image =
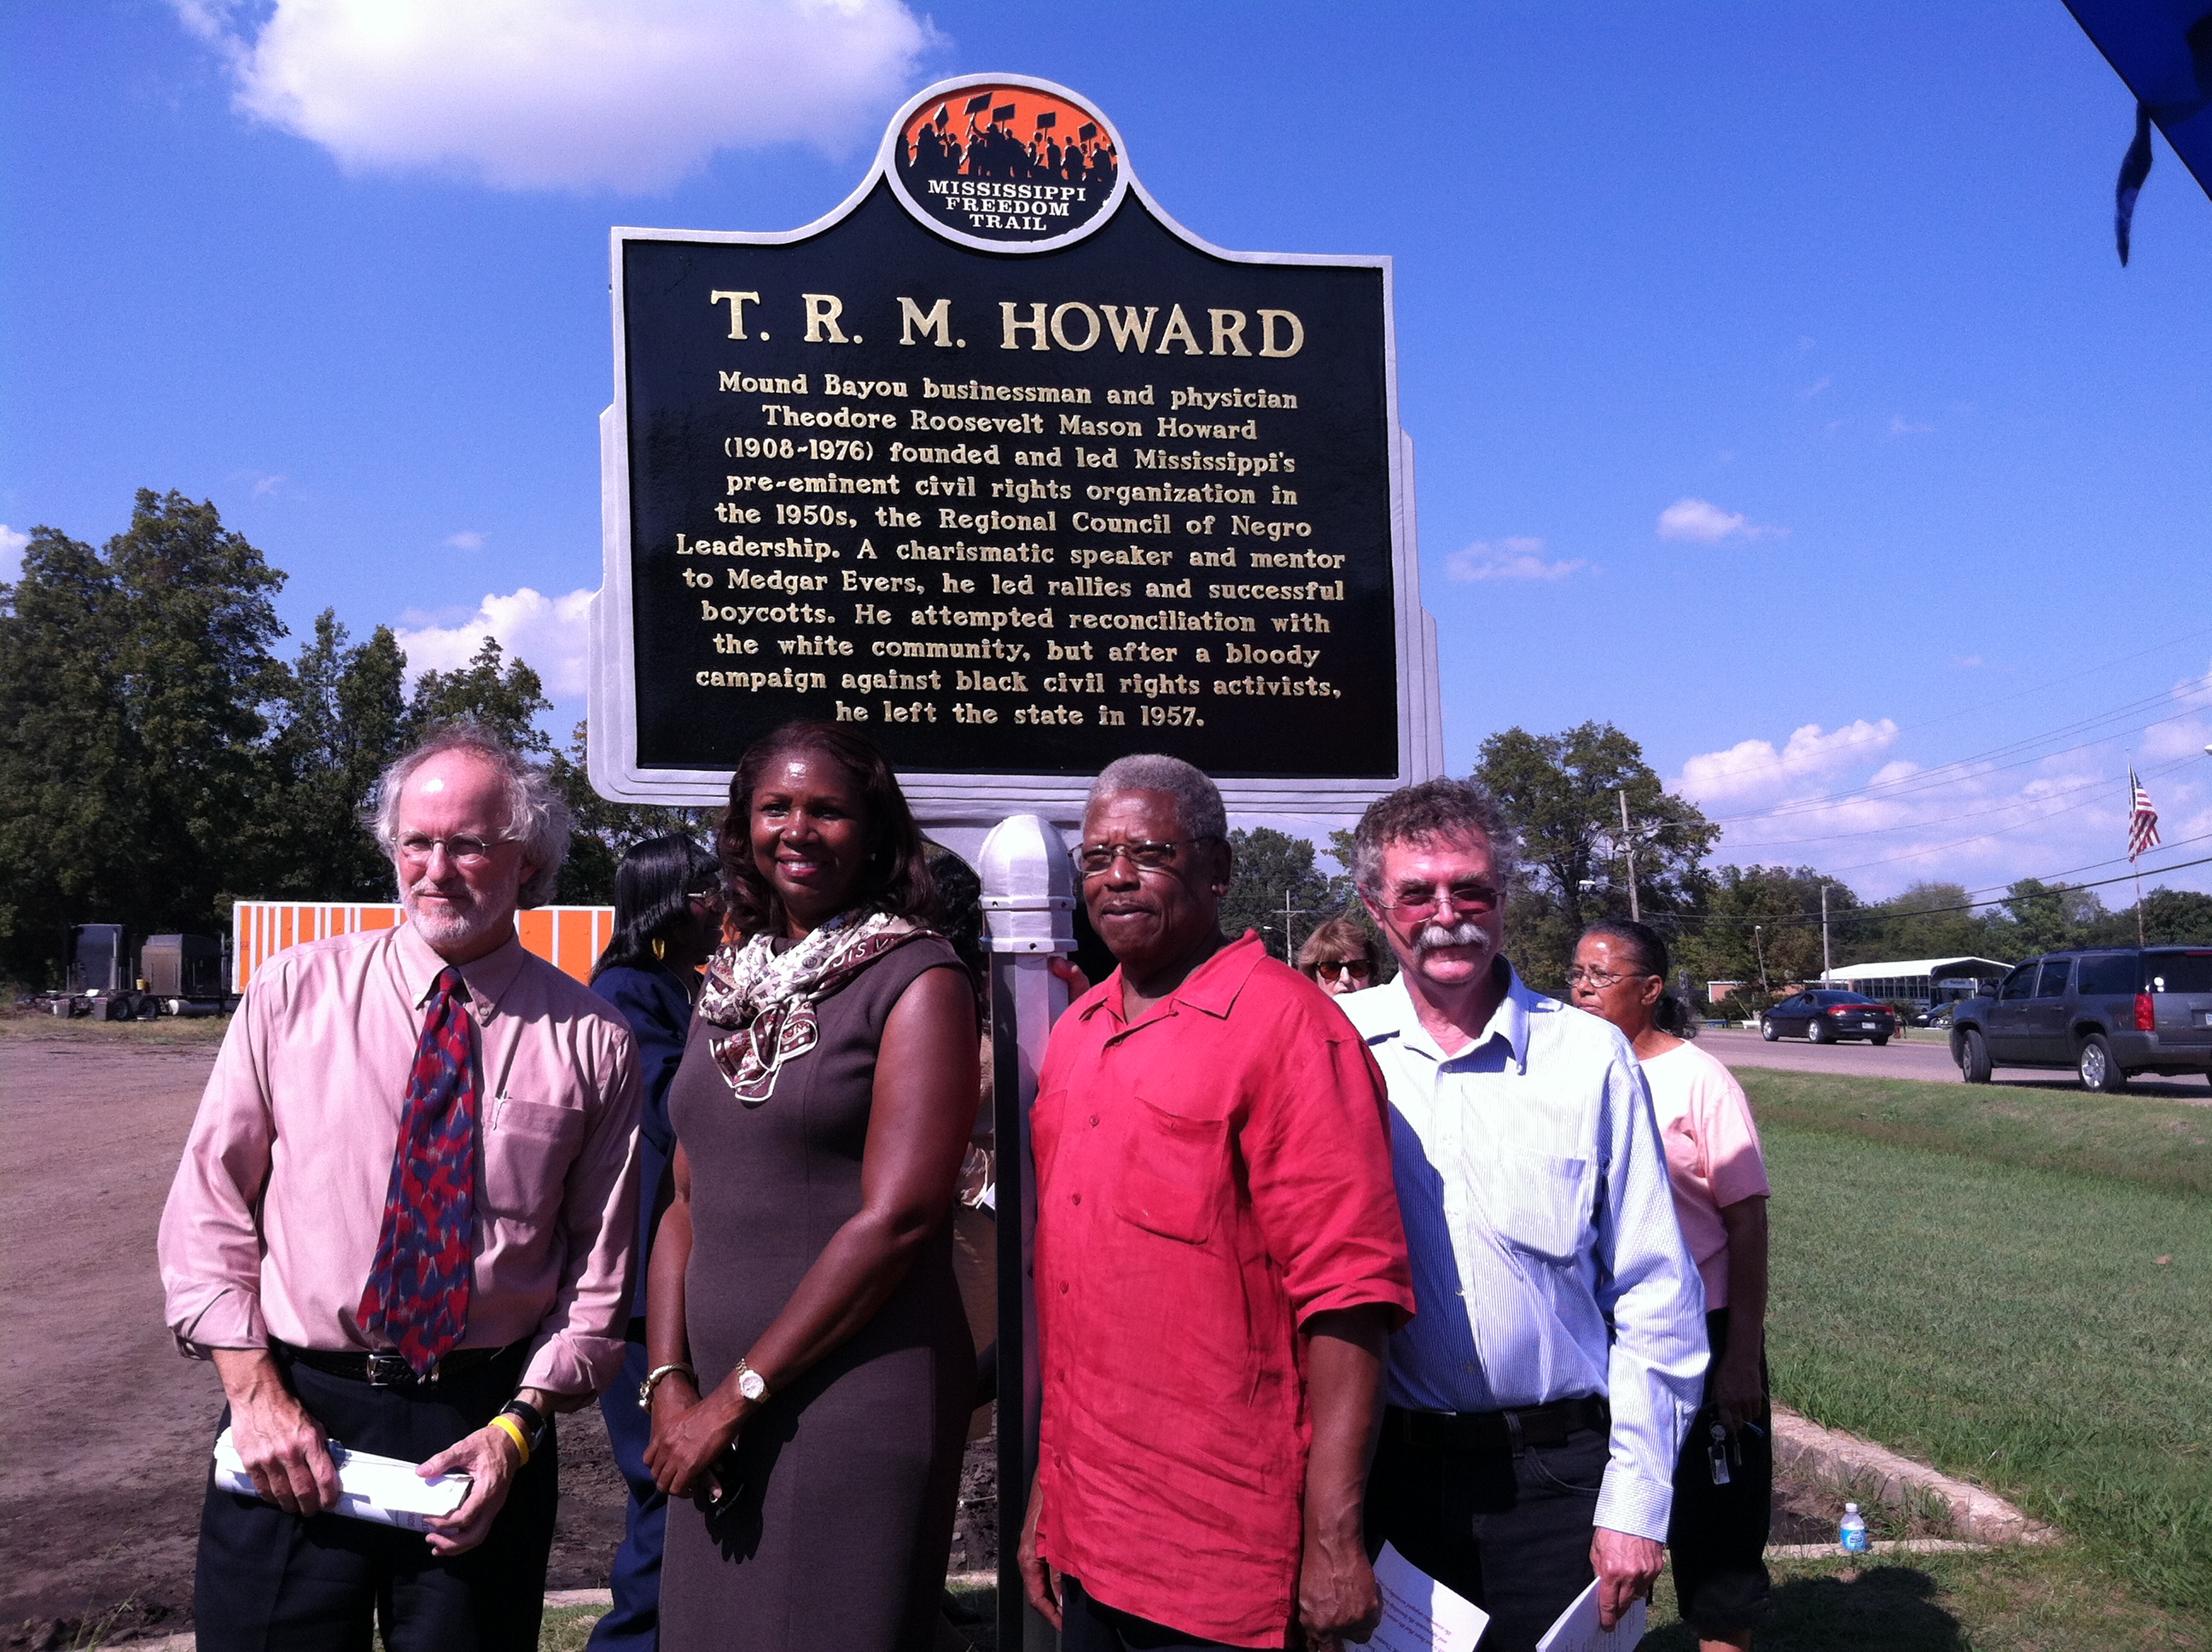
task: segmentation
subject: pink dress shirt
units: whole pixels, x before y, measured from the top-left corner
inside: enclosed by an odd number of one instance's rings
[[[300,945],[275,957],[257,973],[220,1050],[165,1207],[158,1241],[167,1322],[185,1354],[265,1346],[270,1339],[332,1352],[372,1347],[355,1318],[378,1242],[407,1086],[428,998],[444,961],[405,924]],[[635,1157],[641,1085],[631,1035],[617,1013],[589,990],[514,941],[460,969],[479,1032],[478,1145],[471,1295],[463,1348],[533,1341],[521,1384],[562,1394],[592,1394],[614,1379],[623,1358],[638,1187]]]

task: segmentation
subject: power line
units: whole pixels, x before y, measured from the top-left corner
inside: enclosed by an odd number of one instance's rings
[[[1832,918],[1831,921],[1887,920],[1898,918],[1939,915],[2005,904],[2020,896],[2007,896],[1936,908],[1917,908],[1905,913],[1872,907],[1852,908]],[[1817,916],[1669,914],[1665,916],[1675,922],[1771,926],[1817,927],[1822,920]],[[2051,896],[2132,881],[2138,874],[2133,873],[2043,891]],[[2212,856],[2209,856],[2151,869],[2142,875],[2156,877],[2196,866],[2212,864]]]

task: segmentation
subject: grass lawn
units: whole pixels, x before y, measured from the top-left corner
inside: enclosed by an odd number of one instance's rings
[[[1905,1146],[1956,1154],[1996,1163],[2107,1176],[2180,1193],[2212,1195],[2212,1106],[2073,1091],[1840,1076],[1746,1067],[1735,1070],[1765,1123],[1770,1120]]]
[[[2177,1616],[2185,1633],[2212,1628],[2212,1202],[2190,1189],[2204,1151],[2172,1115],[2195,1114],[2197,1136],[2212,1134],[2212,1114],[2170,1104],[2000,1094],[1985,1103],[1963,1086],[1813,1079],[1780,1072],[1739,1072],[1759,1113],[1776,1187],[1771,1353],[1778,1397],[1819,1421],[1850,1430],[1990,1486],[2066,1531],[2079,1563]],[[2043,1168],[2070,1152],[2112,1173],[2087,1175]]]

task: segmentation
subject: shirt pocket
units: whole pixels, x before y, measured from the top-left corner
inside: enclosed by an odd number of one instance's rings
[[[1513,1248],[1548,1265],[1560,1266],[1573,1263],[1584,1248],[1591,1227],[1594,1175],[1590,1162],[1511,1147],[1494,1146],[1486,1182],[1487,1212],[1501,1239]]]
[[[483,1206],[494,1216],[534,1225],[552,1217],[569,1167],[578,1153],[586,1129],[586,1115],[577,1108],[504,1096],[495,1104],[489,1126],[483,1133],[483,1178],[481,1191]]]
[[[1143,1230],[1187,1244],[1203,1245],[1210,1237],[1217,1223],[1218,1205],[1228,1187],[1228,1127],[1226,1121],[1192,1118],[1163,1108],[1138,1092],[1131,1096],[1134,1112],[1126,1138],[1127,1157],[1118,1178],[1115,1209],[1120,1218]]]

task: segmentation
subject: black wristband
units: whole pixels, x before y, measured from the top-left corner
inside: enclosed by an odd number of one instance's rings
[[[550,1418],[529,1402],[518,1397],[503,1406],[500,1414],[514,1417],[523,1426],[529,1438],[529,1449],[534,1455],[541,1445],[550,1424]]]

